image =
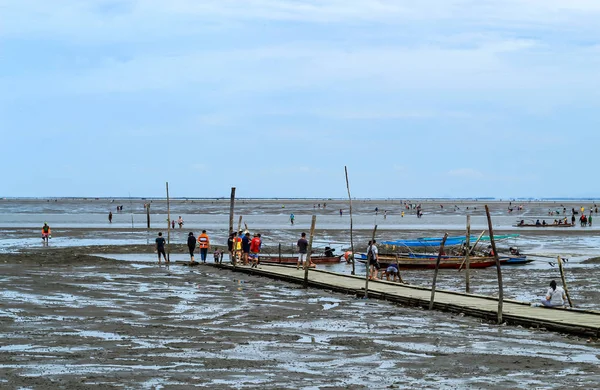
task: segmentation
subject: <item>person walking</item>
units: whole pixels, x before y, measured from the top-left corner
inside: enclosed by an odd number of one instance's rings
[[[48,245],[48,241],[50,237],[51,239],[51,230],[49,226],[45,221],[44,224],[42,228],[42,240],[45,245]]]
[[[193,232],[189,232],[187,240],[187,245],[189,250],[190,256],[190,264],[191,266],[194,262],[194,253],[196,245],[196,237],[195,237]]]
[[[299,269],[301,265],[304,268],[307,257],[307,254],[308,242],[306,239],[306,233],[302,232],[301,234],[301,238],[297,241],[298,252],[299,252],[297,264],[297,269]]]
[[[184,222],[181,216],[180,215],[177,222],[180,229],[181,229],[184,223]]]
[[[290,221],[291,225],[294,225],[295,216],[292,212],[290,215]]]
[[[376,240],[371,241],[373,242],[369,241],[368,245],[367,256],[369,258],[370,272],[370,279],[378,279],[378,274],[380,267],[378,260],[378,250],[376,244]]]
[[[113,223],[112,222],[113,215],[111,211],[109,211],[108,217],[109,223]]]
[[[162,254],[166,264],[170,263],[169,262],[166,255],[165,249],[166,241],[162,236],[162,232],[159,232],[157,237],[155,241],[155,250],[157,253],[159,266],[161,263],[161,254]]]
[[[209,249],[210,243],[209,237],[208,236],[206,232],[206,230],[203,230],[201,234],[199,235],[197,240],[199,245],[200,251],[201,259],[203,263],[206,263],[207,254]]]
[[[171,228],[174,229],[175,229],[175,220],[171,220]]]

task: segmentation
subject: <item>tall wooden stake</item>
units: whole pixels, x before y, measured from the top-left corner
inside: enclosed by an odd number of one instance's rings
[[[440,247],[437,259],[435,268],[433,281],[432,284],[430,301],[429,306],[429,310],[432,310],[434,305],[434,300],[435,294],[436,284],[439,268],[439,266],[444,250],[445,243],[449,233],[445,233],[442,241]]]
[[[466,292],[470,294],[470,251],[471,253],[470,244],[470,236],[471,232],[470,225],[470,215],[467,215],[466,239],[466,253],[465,257],[466,269]]]
[[[485,229],[479,236],[472,248],[471,251],[471,252],[475,250],[475,248],[485,233]],[[465,264],[466,262],[466,256],[465,258],[461,264],[458,270],[460,272]]]
[[[230,203],[229,222],[229,234],[231,235],[233,231],[234,210],[236,188],[232,186],[231,190]]]
[[[304,288],[308,288],[308,277],[311,260],[311,256],[312,248],[313,238],[316,222],[316,215],[313,215],[312,218],[310,233],[309,240],[309,244],[307,250],[307,256],[304,271],[305,271],[304,280]]]
[[[485,207],[488,224],[488,229],[490,237],[491,244],[496,264],[498,279],[498,287],[499,291],[498,304],[498,324],[502,324],[503,299],[503,288],[501,267],[498,255],[495,244],[495,241],[493,235],[493,228],[488,206],[486,203]]]
[[[355,261],[353,239],[353,226],[352,205],[352,201],[350,193],[349,182],[347,168],[345,165],[345,173],[348,195],[349,199],[349,203],[350,225],[350,239],[351,243],[352,263],[352,269],[351,274],[355,276]]]
[[[560,256],[558,256],[557,259],[561,276],[563,287],[569,303],[570,307],[574,307],[570,297],[567,286],[563,268],[562,260]]]
[[[365,286],[365,292],[364,297],[368,299],[368,286],[370,274],[370,263],[372,256],[372,250],[373,241],[375,241],[375,236],[377,229],[377,225],[375,225],[373,230],[372,235],[371,245],[369,245],[367,255],[366,267]]]
[[[167,233],[168,231],[167,240],[167,261],[170,262],[170,230],[171,226],[170,217],[170,206],[169,193],[169,189],[168,182],[166,182],[166,186],[167,204],[167,218],[168,228]]]
[[[147,203],[146,205],[147,223],[147,227],[149,230],[151,226],[150,217],[150,203]]]

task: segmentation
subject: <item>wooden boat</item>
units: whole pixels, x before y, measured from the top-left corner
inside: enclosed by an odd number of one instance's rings
[[[298,255],[291,255],[287,254],[279,256],[278,254],[259,254],[259,263],[280,264],[297,264],[298,260]],[[317,264],[322,264],[339,263],[342,257],[341,255],[335,256],[326,256],[323,254],[315,254],[310,256],[311,262]]]
[[[426,258],[404,257],[399,257],[397,258],[389,256],[379,256],[379,263],[382,268],[386,268],[391,264],[397,264],[402,269],[435,269],[437,258]],[[474,257],[469,260],[470,268],[486,268],[495,265],[495,257]],[[442,269],[458,269],[464,260],[464,257],[451,257],[449,258],[441,258],[439,268]],[[500,259],[501,264],[507,263],[507,259]],[[366,260],[359,259],[358,261],[362,263],[366,263]]]

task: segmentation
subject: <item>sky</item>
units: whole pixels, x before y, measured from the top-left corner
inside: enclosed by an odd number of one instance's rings
[[[172,197],[228,197],[233,186],[238,197],[347,198],[344,166],[348,171],[351,195],[358,198],[519,197],[600,197],[600,185],[596,172],[600,142],[600,0],[307,0],[0,0],[0,133],[3,145],[0,161],[5,176],[0,187],[0,197],[118,196],[165,196],[166,181]]]

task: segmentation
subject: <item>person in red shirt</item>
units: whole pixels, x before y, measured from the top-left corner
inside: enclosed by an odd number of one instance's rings
[[[259,257],[261,242],[259,235],[255,233],[253,238],[250,243],[250,256],[249,256],[252,262],[252,263],[251,267],[254,268],[258,266]]]

